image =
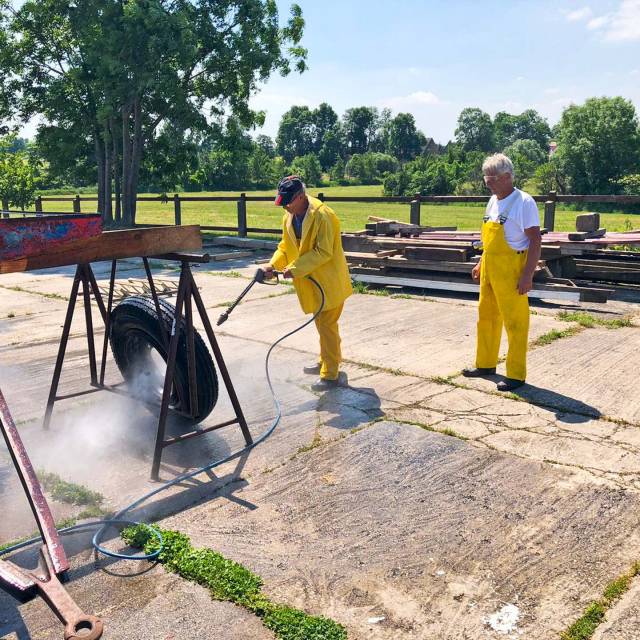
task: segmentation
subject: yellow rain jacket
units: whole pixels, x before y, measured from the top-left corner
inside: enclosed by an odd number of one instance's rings
[[[283,218],[283,236],[271,260],[272,267],[279,271],[290,270],[294,277],[293,281],[303,313],[315,313],[319,308],[321,297],[314,284],[303,276],[310,275],[320,283],[326,297],[323,312],[338,307],[353,293],[348,268],[341,241],[339,220],[333,210],[316,198],[308,196],[310,206],[304,218],[300,242],[296,237],[292,222],[292,214],[286,212]]]

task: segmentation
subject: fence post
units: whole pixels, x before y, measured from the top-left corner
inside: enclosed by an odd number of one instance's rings
[[[80,195],[76,195],[73,202],[73,212],[76,213],[81,213],[81,202]]]
[[[238,237],[247,237],[247,222],[246,199],[246,194],[241,192],[240,197],[237,203],[238,231]]]
[[[318,192],[318,199],[322,202],[324,202],[325,198],[324,193],[320,192],[319,194]]]
[[[2,209],[6,211],[8,211],[9,207],[9,204],[8,199],[4,199],[3,197],[2,202]]]
[[[421,225],[421,213],[420,209],[421,205],[421,194],[417,193],[414,197],[410,204],[410,223],[419,226]]]
[[[179,194],[174,194],[174,203],[175,225],[180,227],[181,223],[181,204]]]
[[[553,231],[555,226],[555,213],[557,197],[557,193],[554,191],[550,191],[548,195],[548,199],[545,203],[544,214],[544,221],[543,226],[549,231]]]
[[[36,213],[42,213],[42,196],[38,195],[35,200],[35,209]]]

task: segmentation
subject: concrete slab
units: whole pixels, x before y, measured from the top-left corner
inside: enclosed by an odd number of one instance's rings
[[[290,464],[258,477],[237,493],[243,503],[210,503],[168,519],[164,524],[188,532],[195,544],[212,547],[244,563],[264,577],[271,596],[337,619],[349,628],[349,638],[500,638],[485,621],[506,603],[517,605],[520,614],[511,636],[527,638],[556,638],[567,620],[577,617],[588,600],[598,596],[609,578],[627,570],[639,553],[637,494],[573,481],[573,473],[469,446],[459,440],[405,425],[382,422],[341,440],[296,457]],[[372,616],[384,619],[378,624],[367,623]]]
[[[495,394],[492,382],[459,380],[470,388],[458,388],[442,380],[467,364],[474,354],[476,302],[444,297],[432,300],[356,295],[348,301],[341,325],[350,386],[321,396],[310,391],[311,378],[300,371],[317,357],[317,336],[310,326],[274,352],[272,373],[286,416],[274,435],[239,464],[230,463],[159,498],[140,517],[171,517],[166,521],[259,571],[275,598],[345,622],[352,638],[501,638],[484,621],[508,602],[519,608],[518,637],[547,638],[569,625],[587,601],[599,597],[604,583],[627,570],[638,555],[636,504],[640,483],[640,429],[628,417],[638,415],[634,390],[637,330],[590,330],[531,351],[530,371],[551,381],[544,391],[531,390],[526,402]],[[147,478],[157,418],[152,410],[103,392],[57,405],[50,433],[39,430],[67,302],[44,294],[69,295],[73,268],[40,274],[10,274],[0,285],[0,309],[16,308],[12,319],[0,314],[0,381],[36,465],[102,492],[112,509],[155,487]],[[91,564],[85,541],[72,548],[74,570],[69,588],[82,605],[109,618],[111,638],[170,637],[198,638],[210,628],[223,640],[236,638],[238,627],[254,638],[270,637],[255,620],[231,606],[208,602],[206,593],[157,571],[136,578],[114,578],[106,572],[122,568]],[[267,297],[288,289],[257,287],[217,335],[254,436],[269,425],[273,410],[262,380],[262,361],[269,342],[305,320],[294,296]],[[232,427],[166,450],[161,476],[168,478],[242,446],[240,432]],[[20,606],[0,595],[0,636],[60,638],[60,629],[38,601]],[[17,505],[20,491],[6,454],[0,450],[0,542],[32,531],[30,513]],[[249,280],[199,272],[196,280],[214,322],[222,301],[234,299]],[[86,342],[81,321],[74,327],[61,389],[68,392],[87,388]],[[552,317],[557,307],[548,304],[532,317],[533,336],[568,325]],[[223,396],[206,426],[228,417],[229,403]],[[76,514],[80,509],[52,501],[56,518]],[[248,262],[222,268],[251,276],[256,266]],[[621,608],[618,628],[628,627],[635,610]],[[133,260],[123,278],[143,276]],[[101,282],[108,276],[108,262],[95,269]],[[621,303],[614,313],[630,313],[634,307]],[[110,359],[109,380],[120,380]],[[429,433],[428,428],[460,437]],[[174,434],[185,427],[173,421]],[[374,422],[387,418],[404,424]],[[546,371],[563,371],[552,379]]]
[[[640,365],[640,326],[612,330],[593,328],[531,350],[528,356],[527,385],[515,391],[516,395],[534,403],[552,407],[562,411],[600,417],[612,417],[634,423],[640,423],[640,398],[636,392],[636,374]],[[495,382],[502,378],[498,376],[487,379],[466,379],[458,376],[454,381],[483,391],[495,391]],[[500,366],[497,373],[505,373]]]

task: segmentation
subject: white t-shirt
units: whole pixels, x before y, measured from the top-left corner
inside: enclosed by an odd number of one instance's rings
[[[514,193],[499,201],[494,194],[487,203],[486,214],[492,222],[499,222],[499,216],[508,214],[504,227],[505,239],[511,248],[518,251],[529,248],[529,240],[524,231],[526,229],[540,226],[540,220],[537,205],[530,195],[518,189],[514,189]]]

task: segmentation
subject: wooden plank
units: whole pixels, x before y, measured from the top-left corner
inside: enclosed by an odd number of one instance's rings
[[[234,252],[229,252],[217,254],[211,254],[211,258],[215,261],[222,261],[236,259],[245,257],[249,257],[254,255],[254,251],[232,251]]]
[[[603,237],[606,233],[606,228],[601,228],[596,230],[590,231],[584,231],[572,232],[568,233],[568,241],[581,241],[590,239]]]
[[[405,247],[403,251],[404,256],[409,259],[433,261],[442,260],[462,262],[467,261],[470,253],[468,249],[433,247]]]
[[[74,241],[96,236],[102,233],[102,219],[100,215],[71,215],[62,216],[45,216],[18,218],[0,220],[0,260],[7,260],[18,259],[47,253],[55,247]]]
[[[356,281],[386,285],[463,292],[479,292],[479,285],[459,280],[455,280],[415,278],[396,276],[386,276],[364,273],[356,273],[351,276]],[[529,298],[554,299],[606,303],[612,290],[602,289],[595,289],[573,286],[535,283],[534,288],[527,294]]]
[[[10,273],[106,260],[136,257],[144,257],[175,252],[200,250],[202,246],[200,227],[196,225],[175,227],[147,228],[103,232],[101,235],[65,243],[42,255],[0,261],[0,273]]]

